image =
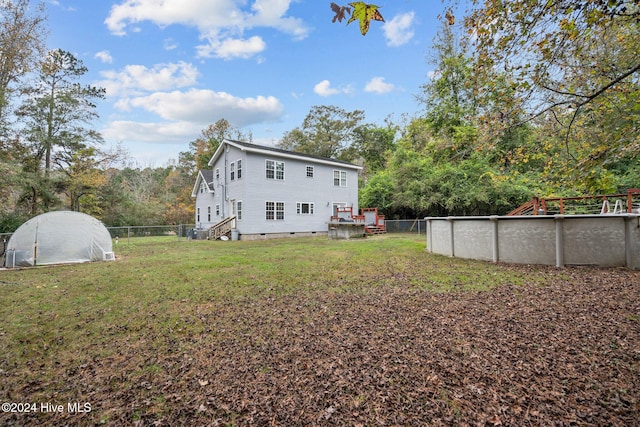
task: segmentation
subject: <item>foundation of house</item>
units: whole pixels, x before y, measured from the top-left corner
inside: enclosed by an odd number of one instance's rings
[[[342,239],[361,238],[366,237],[365,225],[364,223],[348,222],[330,222],[328,225],[328,234],[329,238],[334,239]]]
[[[285,238],[308,237],[316,237],[327,236],[327,232],[317,231],[309,231],[305,232],[293,232],[271,233],[245,234],[239,234],[239,240],[261,240],[274,239]]]

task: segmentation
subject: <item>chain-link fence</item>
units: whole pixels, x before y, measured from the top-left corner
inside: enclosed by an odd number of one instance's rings
[[[110,233],[112,238],[122,240],[138,237],[150,237],[155,236],[175,237],[178,239],[186,239],[197,238],[195,228],[195,224],[181,224],[177,225],[149,226],[134,226],[106,227]],[[386,230],[389,233],[407,233],[426,234],[426,222],[423,218],[413,220],[385,220]],[[12,233],[0,233],[0,261],[4,256],[5,252]]]
[[[410,220],[385,220],[385,225],[387,233],[407,233],[426,234],[426,220],[422,219],[414,219]]]
[[[110,233],[112,238],[117,239],[129,239],[135,237],[165,236],[170,237],[174,236],[179,239],[184,238],[192,238],[193,236],[195,225],[193,224],[181,224],[177,225],[151,226],[133,226],[111,227],[107,227],[107,229]]]
[[[7,246],[10,239],[12,235],[12,233],[0,233],[0,268],[4,265],[3,261]]]

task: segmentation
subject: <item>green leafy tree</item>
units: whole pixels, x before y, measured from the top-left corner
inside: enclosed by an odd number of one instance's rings
[[[226,119],[222,118],[201,131],[201,135],[195,140],[190,143],[190,150],[186,152],[182,152],[179,157],[181,165],[192,169],[194,175],[198,170],[207,169],[209,161],[217,149],[224,139],[237,140],[248,142],[252,142],[252,137],[251,133],[246,133],[229,123]]]
[[[557,140],[564,148],[569,160],[570,169],[589,174],[597,167],[607,168],[607,163],[631,153],[637,155],[640,151],[638,136],[638,103],[640,63],[640,33],[638,25],[640,7],[636,1],[628,0],[600,1],[561,0],[544,2],[491,0],[482,2],[474,0],[478,7],[466,18],[465,25],[476,44],[474,74],[480,84],[480,92],[486,97],[497,97],[491,83],[498,69],[509,76],[509,89],[501,92],[499,102],[502,108],[493,112],[493,117],[487,117],[495,129],[528,121],[542,120],[549,139]],[[575,175],[574,180],[582,178]]]
[[[303,121],[302,126],[286,133],[278,144],[280,148],[323,157],[341,159],[347,161],[353,160],[353,153],[348,150],[355,138],[355,131],[364,119],[364,112],[359,110],[349,112],[337,106],[326,106],[313,106]]]
[[[27,140],[32,143],[39,158],[43,160],[45,174],[49,174],[52,168],[52,158],[54,154],[61,158],[72,156],[78,150],[103,141],[99,133],[88,126],[98,116],[95,101],[105,97],[105,89],[88,85],[84,86],[77,81],[89,70],[70,53],[60,49],[51,51],[41,63],[36,85],[27,91],[28,97],[19,113],[25,120]]]
[[[367,124],[358,127],[354,129],[354,141],[351,147],[353,153],[349,157],[356,158],[361,157],[363,161],[366,175],[372,174],[384,169],[388,158],[395,148],[395,139],[398,127],[389,123],[384,127],[378,127],[373,125]]]
[[[27,97],[19,112],[25,124],[25,138],[30,146],[32,160],[23,169],[25,173],[31,174],[31,186],[27,191],[31,201],[33,214],[39,198],[42,199],[41,209],[47,211],[56,203],[56,193],[63,189],[60,175],[52,176],[52,172],[55,168],[62,170],[72,165],[79,152],[102,142],[102,136],[89,126],[97,116],[95,101],[105,97],[105,89],[81,85],[78,81],[87,72],[87,68],[69,52],[58,49],[49,52],[40,64],[37,83],[25,93]]]
[[[24,77],[36,68],[36,64],[44,51],[44,41],[46,36],[45,19],[45,8],[44,3],[39,3],[33,10],[29,0],[0,0],[0,129],[6,124],[7,112],[7,106],[14,97],[13,92],[20,87]]]

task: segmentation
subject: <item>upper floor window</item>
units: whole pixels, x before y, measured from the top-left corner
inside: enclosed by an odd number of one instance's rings
[[[215,177],[216,179],[220,179],[220,170],[221,169],[217,168],[215,170]]]
[[[313,178],[314,176],[314,167],[312,166],[306,166],[306,176],[310,178]]]
[[[285,174],[285,166],[284,162],[270,160],[266,160],[266,179],[284,180]]]
[[[334,170],[334,186],[346,187],[347,185],[347,175],[346,171],[344,171]]]
[[[236,165],[237,180],[242,178],[242,160],[237,160]]]
[[[230,165],[230,179],[231,181],[235,180],[235,162],[231,162]]]

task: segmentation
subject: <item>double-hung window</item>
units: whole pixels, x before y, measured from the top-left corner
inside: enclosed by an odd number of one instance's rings
[[[235,162],[231,162],[230,165],[230,180],[233,181],[235,180]]]
[[[285,176],[285,166],[284,162],[277,161],[271,160],[266,160],[266,179],[284,180]]]
[[[236,204],[236,217],[238,221],[241,221],[242,219],[242,201],[237,201]]]
[[[314,167],[312,166],[306,166],[306,177],[311,178],[315,177],[314,176]]]
[[[334,186],[346,187],[347,185],[347,175],[346,171],[333,170],[334,182]]]
[[[237,160],[236,165],[237,180],[242,178],[242,160]]]
[[[266,220],[285,220],[284,211],[284,202],[279,202],[267,201],[265,205]]]

